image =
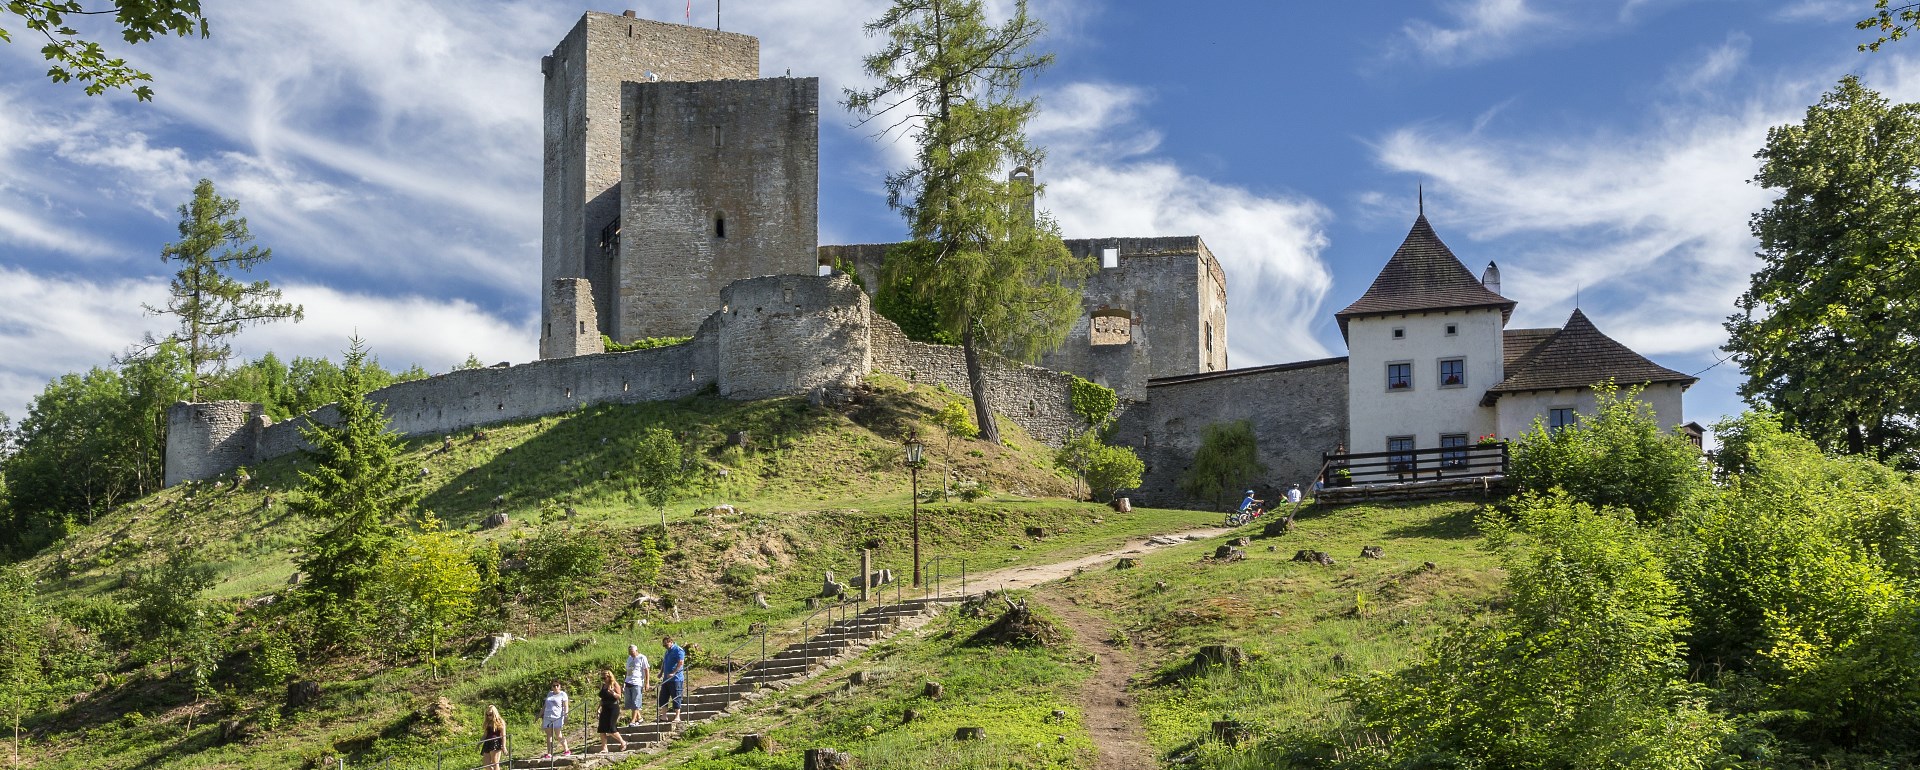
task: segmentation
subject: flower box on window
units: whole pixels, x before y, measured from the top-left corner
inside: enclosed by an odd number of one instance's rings
[[[1444,378],[1443,383],[1444,385],[1455,386],[1462,384],[1462,378],[1457,375],[1449,375]]]
[[[1410,382],[1402,381],[1397,382],[1391,382],[1387,385],[1389,390],[1399,390],[1408,389],[1412,386]]]

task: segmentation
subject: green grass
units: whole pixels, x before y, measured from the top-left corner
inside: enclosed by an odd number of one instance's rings
[[[1177,547],[1148,556],[1138,569],[1085,574],[1063,588],[1069,595],[1118,623],[1148,662],[1138,701],[1149,741],[1162,759],[1193,756],[1202,768],[1287,766],[1271,749],[1289,731],[1339,727],[1347,712],[1337,697],[1337,682],[1346,675],[1398,668],[1444,626],[1479,613],[1498,590],[1499,572],[1491,555],[1480,550],[1471,519],[1477,504],[1454,502],[1410,505],[1307,509],[1292,535],[1262,540],[1257,524],[1235,534],[1255,535],[1244,562],[1216,563],[1208,558],[1223,539]],[[1252,660],[1243,670],[1189,668],[1193,653],[1204,644],[1232,644],[1244,649]],[[1231,718],[1252,726],[1253,743],[1234,750],[1208,739],[1212,721]],[[1333,567],[1289,561],[1298,549],[1324,550],[1337,560]],[[1358,558],[1365,545],[1385,546],[1384,560]]]
[[[874,390],[850,409],[826,409],[795,399],[745,403],[704,396],[670,404],[605,406],[452,435],[451,450],[437,437],[411,441],[409,452],[426,467],[426,505],[452,526],[472,529],[492,511],[507,512],[514,524],[479,536],[506,543],[528,535],[541,502],[554,499],[631,549],[635,527],[657,522],[659,512],[636,503],[620,472],[637,435],[657,424],[691,437],[700,472],[667,508],[675,543],[654,593],[672,597],[681,611],[678,623],[655,612],[637,632],[625,605],[640,589],[624,584],[622,560],[573,612],[580,634],[562,634],[555,607],[532,596],[487,611],[438,680],[419,661],[372,657],[314,666],[301,672],[326,688],[319,703],[281,718],[278,692],[253,693],[232,686],[215,700],[190,705],[187,684],[158,667],[116,662],[102,679],[56,693],[60,705],[28,721],[36,766],[54,768],[311,767],[326,755],[363,763],[394,757],[395,767],[470,760],[480,713],[489,702],[501,706],[520,750],[537,745],[532,712],[550,679],[562,678],[581,703],[591,699],[590,675],[619,663],[630,640],[657,657],[659,634],[668,631],[711,656],[693,671],[694,685],[718,679],[717,656],[745,641],[750,622],[785,631],[797,626],[826,569],[845,578],[857,572],[858,548],[873,548],[876,566],[909,577],[912,500],[896,442],[909,429],[939,435],[922,422],[956,394],[877,378]],[[281,591],[314,524],[289,513],[286,501],[302,460],[286,457],[250,470],[250,483],[236,490],[231,478],[162,492],[119,509],[32,560],[46,601],[57,609],[118,596],[122,581],[178,548],[193,548],[215,562],[222,576],[212,595],[234,602]],[[957,440],[951,449],[956,476],[984,483],[993,492],[975,503],[920,503],[922,551],[951,577],[964,559],[968,572],[1062,560],[1113,546],[1126,537],[1209,525],[1214,514],[1146,509],[1124,514],[1062,497],[1072,486],[1051,467],[1050,451],[1014,430],[1006,446]],[[416,717],[442,696],[458,708],[458,730],[445,732]],[[480,668],[487,633],[504,629],[528,637]],[[939,440],[928,446],[933,467],[921,473],[922,489],[937,488],[946,446]],[[110,661],[124,654],[81,635],[75,643]],[[966,748],[982,766],[998,766],[990,741]],[[971,690],[1005,711],[1014,706],[985,686]],[[728,446],[726,436],[747,430],[748,447]],[[719,502],[736,506],[733,515],[701,513]],[[772,608],[753,608],[751,594],[764,591]],[[1045,526],[1046,538],[1027,537],[1027,526]],[[243,669],[244,656],[235,656],[226,670]],[[223,738],[222,722],[240,731]]]

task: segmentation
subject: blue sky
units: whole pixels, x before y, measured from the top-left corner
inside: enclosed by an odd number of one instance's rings
[[[1740,409],[1734,365],[1714,366],[1723,319],[1756,263],[1746,221],[1770,196],[1747,182],[1768,126],[1791,121],[1847,72],[1900,101],[1920,101],[1920,42],[1856,53],[1871,0],[1489,0],[1169,3],[1034,0],[1059,63],[1032,83],[1044,106],[1033,135],[1049,148],[1045,201],[1070,237],[1201,234],[1228,269],[1231,363],[1241,367],[1345,353],[1331,314],[1359,295],[1411,225],[1419,183],[1434,227],[1471,269],[1497,259],[1520,326],[1559,325],[1579,300],[1601,329],[1673,369],[1706,372],[1689,396],[1687,417],[1707,422]],[[388,365],[444,371],[473,352],[488,361],[532,359],[539,269],[540,59],[589,6],[574,2],[207,2],[214,37],[113,47],[156,75],[156,101],[142,105],[123,93],[91,98],[45,80],[37,49],[24,34],[0,48],[0,410],[17,417],[49,377],[101,363],[162,324],[139,310],[162,299],[167,274],[158,256],[196,179],[208,176],[241,206],[275,259],[264,272],[307,308],[307,321],[244,331],[234,346],[243,353],[336,354],[357,330]],[[723,10],[726,28],[761,37],[763,74],[820,75],[823,96],[860,83],[858,56],[872,46],[859,27],[883,7],[881,0],[732,2]],[[832,108],[822,110],[821,237],[825,243],[895,240],[903,229],[879,189],[882,174],[906,160],[904,144],[875,141]],[[685,0],[623,0],[643,17],[680,21]],[[713,0],[695,0],[692,23],[713,24]]]

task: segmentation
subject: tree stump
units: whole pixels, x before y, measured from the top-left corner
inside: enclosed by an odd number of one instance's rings
[[[770,606],[765,596],[764,592],[754,592],[752,600],[756,607],[762,609],[768,609]]]
[[[960,741],[979,740],[984,739],[985,735],[984,728],[980,727],[964,726],[956,728],[955,733],[955,739]]]
[[[804,751],[803,770],[846,770],[852,767],[851,756],[843,752],[829,748],[811,748]]]
[[[1130,498],[1126,497],[1117,497],[1110,504],[1113,509],[1118,512],[1125,513],[1131,512]],[[1097,519],[1095,523],[1101,523]]]
[[[1244,651],[1239,647],[1230,645],[1204,645],[1195,653],[1193,663],[1196,668],[1218,665],[1233,669],[1241,668],[1247,662],[1247,657]]]
[[[1055,709],[1051,711],[1050,720],[1056,723],[1067,721],[1068,714],[1065,710]]]
[[[1380,559],[1384,558],[1384,549],[1379,546],[1368,545],[1363,547],[1360,557],[1370,559]]]
[[[1027,526],[1025,529],[1025,536],[1032,538],[1041,538],[1045,537],[1047,533],[1044,527],[1036,526]]]
[[[308,681],[298,681],[289,684],[285,698],[285,706],[290,709],[297,709],[307,706],[319,697],[321,693],[321,687],[318,682]]]
[[[743,735],[738,751],[743,752],[758,751],[771,754],[776,751],[775,744],[770,735],[758,733]]]
[[[902,724],[908,724],[913,722],[919,718],[919,711],[909,708],[903,712],[901,720]]]
[[[1303,549],[1296,552],[1291,561],[1299,562],[1314,563],[1330,566],[1335,563],[1331,556],[1323,552],[1312,550]]]
[[[821,603],[821,599],[814,597],[810,597],[805,600],[805,608],[811,610],[818,609]]]
[[[1263,528],[1262,533],[1262,538],[1269,538],[1282,536],[1293,532],[1293,522],[1291,518],[1269,521]]]
[[[923,688],[923,696],[932,700],[938,700],[942,695],[944,691],[943,685],[938,682],[928,681]]]
[[[510,517],[504,512],[496,511],[485,518],[482,523],[482,529],[494,529],[506,526],[510,523]]]
[[[849,684],[856,686],[866,685],[872,681],[872,676],[870,672],[864,671],[855,671],[848,678]]]
[[[1235,539],[1231,542],[1232,545],[1243,548],[1248,547],[1251,543],[1250,538],[1243,536]]]
[[[1235,747],[1250,737],[1251,732],[1247,725],[1236,720],[1229,719],[1212,721],[1210,734],[1214,739],[1223,743],[1230,747]]]
[[[1130,569],[1138,566],[1138,561],[1131,557],[1122,557],[1117,560],[1113,569]]]

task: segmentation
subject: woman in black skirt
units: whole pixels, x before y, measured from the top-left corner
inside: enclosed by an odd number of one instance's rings
[[[483,768],[500,768],[504,748],[505,722],[495,706],[489,705],[486,710],[484,721],[484,734],[481,743],[481,752],[483,756]]]
[[[599,692],[600,706],[598,728],[602,738],[602,752],[611,751],[610,744],[617,741],[619,751],[625,752],[628,748],[624,737],[619,734],[619,721],[622,705],[622,693],[621,686],[611,670],[602,670],[602,687]]]

